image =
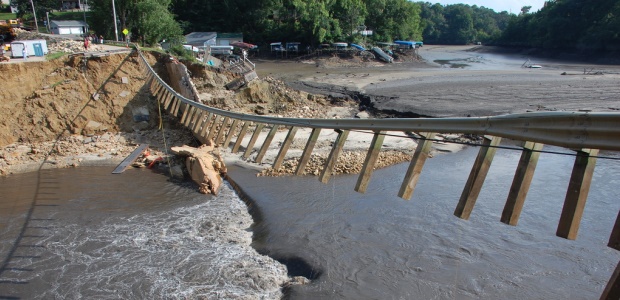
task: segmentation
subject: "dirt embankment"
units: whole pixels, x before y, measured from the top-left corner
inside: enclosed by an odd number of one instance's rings
[[[0,81],[2,85],[0,94],[0,174],[27,171],[44,160],[57,167],[76,166],[89,159],[101,160],[105,159],[120,160],[134,149],[136,143],[149,141],[152,149],[165,150],[163,144],[164,135],[153,130],[159,125],[157,105],[144,85],[145,79],[136,55],[119,54],[101,57],[87,58],[80,56],[68,56],[59,60],[31,63],[0,64]],[[169,144],[177,145],[192,141],[187,134],[170,134],[184,131],[166,123],[169,130],[166,134]],[[154,55],[146,54],[149,62],[159,68]]]

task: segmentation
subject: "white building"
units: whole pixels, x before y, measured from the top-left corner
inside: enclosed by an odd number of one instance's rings
[[[74,35],[87,33],[88,26],[85,22],[73,20],[63,21],[52,20],[50,23],[50,29],[52,34],[66,35],[70,34]]]

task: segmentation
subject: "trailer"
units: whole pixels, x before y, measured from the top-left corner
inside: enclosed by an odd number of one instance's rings
[[[15,41],[11,42],[11,56],[14,58],[19,57],[23,58],[22,50],[26,47],[27,55],[30,56],[39,56],[41,57],[48,54],[48,49],[47,45],[46,40],[21,40],[19,41]]]

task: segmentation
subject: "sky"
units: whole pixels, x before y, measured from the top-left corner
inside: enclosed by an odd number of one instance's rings
[[[542,8],[544,4],[545,0],[429,0],[424,2],[439,3],[443,5],[463,3],[471,6],[476,5],[480,7],[483,6],[492,9],[497,12],[506,11],[518,14],[523,6],[532,6],[530,12],[535,12]]]

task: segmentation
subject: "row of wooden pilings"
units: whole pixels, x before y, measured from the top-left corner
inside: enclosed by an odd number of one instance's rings
[[[245,136],[252,131],[251,137],[242,155],[247,160],[255,148],[259,135],[266,127],[270,129],[258,151],[254,161],[260,165],[278,130],[283,127],[288,127],[288,133],[273,163],[274,170],[280,168],[299,127],[312,127],[312,132],[301,155],[295,174],[302,176],[318,139],[322,128],[305,125],[304,119],[289,124],[281,119],[236,114],[208,107],[185,98],[174,91],[155,73],[143,57],[142,61],[150,90],[157,100],[160,107],[173,116],[177,117],[183,125],[192,131],[201,142],[211,141],[224,148],[230,147],[233,136],[237,138],[232,146],[231,153],[238,153]],[[576,239],[587,198],[599,149],[581,148],[575,151],[575,160],[557,230],[555,235],[571,240]],[[541,142],[523,142],[522,152],[500,221],[506,224],[517,225],[543,146]],[[489,170],[498,146],[502,138],[496,135],[483,135],[483,141],[454,213],[457,217],[467,220],[470,216]],[[404,178],[398,196],[407,200],[411,198],[429,153],[436,133],[423,132],[419,134],[418,144]],[[354,191],[365,193],[386,134],[386,130],[374,130],[374,134]],[[327,183],[350,131],[344,123],[340,129],[335,126],[328,128],[337,131],[338,135],[319,177],[320,182]],[[601,298],[602,299],[620,299],[620,262]],[[620,250],[620,211],[608,243],[609,247]],[[612,115],[612,124],[620,125],[620,114]],[[608,131],[611,139],[620,137],[616,126],[615,132]],[[526,122],[526,132],[530,130],[531,123]],[[618,145],[612,145],[609,150],[617,150]],[[478,133],[464,131],[460,133]],[[581,139],[582,133],[576,138]],[[603,144],[608,141],[604,141],[597,144]]]

